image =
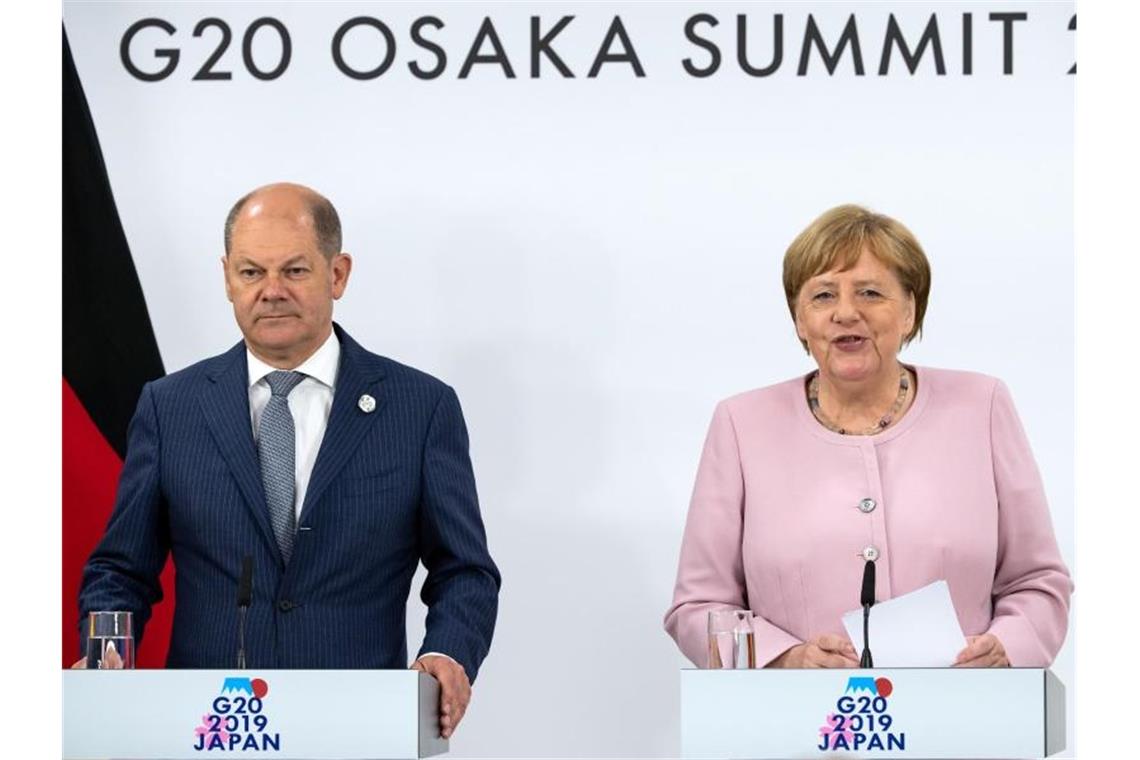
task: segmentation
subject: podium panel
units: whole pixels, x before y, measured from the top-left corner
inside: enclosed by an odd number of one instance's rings
[[[69,670],[63,674],[64,741],[63,756],[69,759],[174,760],[227,756],[352,760],[409,759],[428,757],[446,752],[449,744],[438,735],[438,681],[424,673],[408,670],[278,670],[256,671],[201,670],[151,670],[101,671]]]
[[[1063,685],[1050,671],[1037,669],[968,669],[889,668],[866,670],[681,670],[681,736],[683,758],[850,758],[887,757],[988,759],[1044,757],[1065,748],[1065,698]]]

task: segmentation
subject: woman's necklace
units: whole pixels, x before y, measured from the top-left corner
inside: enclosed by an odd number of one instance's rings
[[[910,385],[909,377],[905,368],[900,366],[899,387],[897,396],[893,405],[885,414],[881,416],[876,424],[861,433],[863,435],[873,435],[881,432],[888,427],[902,408],[907,398]],[[809,406],[816,419],[825,427],[834,432],[845,435],[850,434],[858,434],[834,424],[823,414],[819,400],[819,374],[818,369],[811,378],[808,389]]]

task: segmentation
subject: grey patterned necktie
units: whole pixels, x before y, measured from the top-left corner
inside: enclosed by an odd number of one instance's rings
[[[288,563],[293,548],[295,528],[295,425],[288,403],[288,395],[306,376],[302,373],[290,371],[273,371],[265,377],[271,391],[271,396],[261,415],[258,440],[259,457],[263,484],[272,527],[284,561]]]

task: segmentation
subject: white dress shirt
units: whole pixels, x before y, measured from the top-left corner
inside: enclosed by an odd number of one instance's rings
[[[329,337],[316,352],[294,370],[307,376],[288,395],[288,405],[294,421],[295,433],[295,515],[299,519],[312,472],[326,428],[332,404],[340,354],[340,345],[334,332]],[[255,443],[258,439],[260,418],[272,394],[265,377],[278,369],[261,361],[247,347],[248,387],[252,429]]]

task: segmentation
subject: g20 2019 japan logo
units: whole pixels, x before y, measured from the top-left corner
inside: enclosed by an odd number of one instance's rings
[[[894,689],[890,679],[852,676],[848,680],[844,693],[836,700],[835,711],[826,715],[825,724],[819,730],[821,740],[818,750],[837,751],[906,750],[906,733],[895,730],[893,718],[889,712],[888,698],[892,696]]]
[[[235,677],[226,677],[219,694],[211,703],[210,711],[202,716],[202,723],[194,729],[195,739],[193,747],[196,751],[236,752],[280,750],[281,741],[279,732],[269,731],[270,721],[264,710],[265,701],[269,688],[267,682],[261,678]]]

